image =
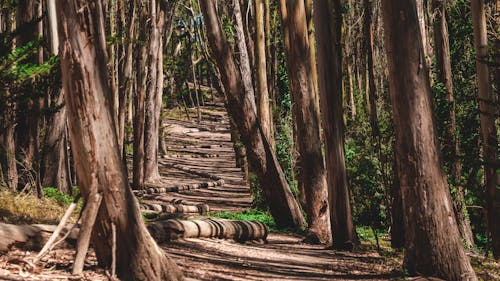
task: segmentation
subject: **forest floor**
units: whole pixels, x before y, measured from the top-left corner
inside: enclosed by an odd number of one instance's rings
[[[184,239],[160,245],[180,267],[188,280],[407,280],[402,270],[402,253],[393,251],[383,243],[379,252],[372,241],[362,240],[361,248],[353,252],[334,251],[323,246],[301,243],[304,238],[301,234],[286,232],[270,232],[267,244],[254,242],[238,243],[230,240],[214,239]],[[225,185],[201,189],[144,196],[140,201],[151,202],[181,200],[185,204],[205,203],[209,205],[211,214],[222,212],[239,213],[251,209],[252,197],[249,186],[240,169],[235,167],[234,149],[230,137],[229,120],[222,106],[205,106],[202,111],[202,122],[188,121],[182,112],[176,109],[168,113],[166,121],[168,154],[160,159],[161,186],[166,186],[204,182],[214,180],[190,172],[183,168],[190,168],[224,179]],[[37,253],[14,250],[0,257],[0,280],[107,280],[106,273],[96,266],[95,256],[91,253],[87,260],[84,274],[75,277],[70,275],[74,253],[73,249],[58,249],[50,253],[43,261],[42,265],[35,266],[29,263]],[[485,280],[493,280],[499,276],[499,263],[480,262],[480,277]],[[191,112],[191,119],[196,115]]]

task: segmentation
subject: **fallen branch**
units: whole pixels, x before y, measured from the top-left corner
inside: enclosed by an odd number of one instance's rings
[[[253,221],[244,221],[220,219],[190,220],[169,219],[165,221],[158,221],[148,224],[148,229],[155,240],[160,243],[174,240],[182,238],[208,238],[231,239],[240,242],[250,241],[254,240],[267,242],[268,229],[264,223]]]
[[[59,224],[48,240],[38,254],[35,259],[35,263],[49,251],[52,249],[57,238],[63,229],[67,222],[67,221],[77,206],[77,204],[81,196],[80,192],[74,199],[63,216]]]

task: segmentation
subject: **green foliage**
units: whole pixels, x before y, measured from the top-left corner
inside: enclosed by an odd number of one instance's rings
[[[241,212],[237,213],[233,213],[225,211],[212,214],[211,213],[211,217],[218,218],[237,220],[250,221],[257,221],[262,223],[266,225],[271,231],[277,231],[276,225],[272,216],[267,212],[261,210],[255,209],[251,209]]]
[[[252,208],[257,209],[255,210],[267,211],[268,209],[267,203],[264,197],[260,183],[259,179],[255,174],[251,173],[249,173],[250,191],[251,189],[252,199]]]
[[[71,195],[65,194],[60,192],[57,188],[53,187],[47,187],[43,188],[43,192],[46,199],[52,199],[63,205],[68,205],[72,203],[74,201],[75,197]],[[74,194],[78,194],[78,189],[74,190]]]

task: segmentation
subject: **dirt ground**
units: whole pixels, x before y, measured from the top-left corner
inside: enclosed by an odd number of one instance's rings
[[[249,242],[242,244],[232,241],[217,239],[186,239],[160,245],[164,250],[174,259],[184,272],[187,280],[404,280],[401,269],[401,254],[393,253],[388,249],[379,253],[373,249],[354,252],[341,252],[328,249],[323,246],[303,244],[301,236],[293,234],[270,233],[267,244]],[[166,119],[168,155],[160,159],[161,185],[166,186],[210,181],[212,179],[187,172],[172,165],[190,168],[224,179],[225,185],[210,188],[146,196],[142,200],[154,202],[180,199],[187,204],[205,203],[209,205],[211,212],[222,211],[238,212],[250,208],[251,204],[250,189],[243,177],[243,173],[236,167],[230,135],[228,118],[220,107],[205,107],[203,111],[204,120],[200,124],[178,118]],[[87,260],[84,272],[81,276],[70,276],[74,253],[73,249],[59,249],[50,253],[40,264],[35,266],[30,262],[37,253],[16,250],[0,257],[0,280],[107,280],[106,272],[96,267],[95,257],[91,254]]]

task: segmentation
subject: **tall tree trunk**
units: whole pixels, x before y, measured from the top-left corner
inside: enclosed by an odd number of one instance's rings
[[[66,126],[67,122],[66,113],[66,109],[64,105],[64,95],[61,89],[57,88],[51,90],[53,103],[52,107],[62,107],[48,119],[45,136],[43,154],[43,158],[41,164],[41,182],[42,186],[48,186],[57,187],[60,192],[67,193],[72,193],[72,185],[69,171],[67,155],[66,132]],[[55,0],[48,0],[47,5],[49,18],[48,19],[50,32],[51,54],[58,55],[59,41],[57,29],[57,18],[55,6]]]
[[[0,90],[6,100],[5,109],[0,116],[0,143],[0,161],[1,169],[3,173],[4,181],[8,188],[13,190],[17,189],[18,183],[18,176],[16,158],[15,128],[16,122],[16,111],[17,105],[10,93],[10,89],[6,88]],[[10,33],[14,31],[15,27],[15,15],[14,8],[3,9],[2,13],[3,21],[0,27],[0,32]],[[11,42],[3,41],[7,44],[5,52],[8,53],[12,51],[15,47],[15,40],[11,40]]]
[[[325,169],[320,135],[319,110],[317,110],[315,89],[312,74],[310,52],[311,47],[308,34],[307,20],[304,1],[294,1],[287,1],[287,10],[289,14],[288,21],[281,24],[289,26],[289,35],[290,49],[287,56],[287,64],[293,102],[293,115],[297,133],[296,144],[299,157],[297,163],[299,174],[298,178],[300,191],[305,197],[304,208],[308,216],[309,229],[308,240],[317,243],[327,243],[331,241],[330,216],[328,205],[328,195]]]
[[[255,19],[255,69],[257,81],[256,82],[257,109],[259,120],[265,136],[270,144],[274,147],[273,124],[272,115],[270,111],[269,96],[267,78],[266,49],[266,44],[264,20],[264,0],[254,0]]]
[[[252,72],[249,58],[247,48],[244,32],[244,28],[239,0],[233,0],[233,12],[235,19],[236,42],[238,49],[239,66],[242,79],[242,82],[245,93],[245,97],[255,100],[254,89],[252,83]],[[252,111],[257,112],[254,101]]]
[[[133,48],[134,46],[132,38],[134,38],[136,33],[136,1],[130,1],[127,17],[125,11],[124,0],[117,0],[121,3],[120,16],[120,25],[125,35],[124,36],[125,41],[127,42],[123,48],[123,56],[124,56],[119,65],[118,76],[119,82],[119,99],[118,122],[117,124],[118,128],[118,142],[120,150],[123,154],[124,148],[126,115],[128,103],[128,99],[132,96],[133,84]]]
[[[12,190],[16,190],[18,186],[18,175],[16,159],[15,127],[16,121],[16,103],[11,101],[6,103],[6,108],[3,113],[0,120],[2,121],[1,124],[2,131],[0,134],[0,164],[5,174],[7,187]],[[9,97],[9,90],[5,89],[6,93],[5,97]]]
[[[346,171],[344,147],[344,132],[342,98],[342,56],[341,41],[342,19],[342,6],[340,0],[328,0],[323,1],[314,1],[314,17],[316,29],[316,40],[318,48],[318,78],[325,144],[327,176],[331,223],[333,235],[334,249],[352,249],[356,238],[352,217],[349,190]]]
[[[148,60],[148,49],[145,43],[143,44],[136,53],[137,55],[136,59],[138,67],[136,80],[137,88],[134,98],[134,118],[133,157],[133,187],[140,190],[144,185],[144,138],[145,116],[145,104],[146,88],[148,77],[148,70],[147,66]],[[143,5],[140,10],[139,37],[140,42],[147,42],[148,38],[147,27],[147,20],[148,22],[147,11]]]
[[[145,116],[144,139],[144,182],[154,182],[158,181],[160,177],[158,167],[158,151],[159,117],[159,112],[161,105],[161,99],[163,87],[162,74],[162,64],[160,60],[163,56],[162,40],[163,36],[164,16],[164,11],[160,9],[160,0],[151,0],[149,3],[149,30],[148,53],[148,76],[145,103]]]
[[[395,127],[397,162],[402,198],[405,226],[405,261],[408,271],[412,274],[420,274],[452,280],[478,280],[465,253],[454,217],[452,204],[447,182],[438,157],[439,153],[432,110],[431,91],[426,63],[424,59],[424,47],[421,40],[419,24],[416,9],[416,0],[383,0],[383,6],[386,47],[389,70],[390,92]]]
[[[236,123],[247,150],[248,158],[262,185],[263,191],[273,216],[278,227],[304,227],[304,219],[299,207],[289,187],[285,177],[275,155],[263,133],[257,118],[257,114],[255,110],[255,101],[244,94],[241,76],[238,71],[231,50],[216,13],[215,1],[209,0],[200,0],[200,6],[203,14],[208,40],[214,56],[215,61],[219,69],[227,98],[229,113]]]
[[[391,189],[392,200],[391,205],[391,247],[397,249],[403,248],[405,243],[404,234],[404,218],[402,202],[401,188],[397,166],[397,159],[395,151],[394,153],[393,168],[394,174],[393,183]]]
[[[461,161],[459,157],[460,153],[459,143],[457,135],[457,127],[455,111],[455,105],[452,80],[452,74],[446,15],[447,1],[439,0],[434,0],[434,25],[433,29],[434,33],[435,50],[438,81],[442,83],[445,88],[446,94],[446,100],[448,103],[448,109],[445,132],[445,142],[442,144],[444,148],[444,161],[451,164],[452,183],[456,190],[453,201],[454,205],[455,214],[459,230],[467,248],[472,248],[474,244],[473,234],[467,216],[467,212],[464,197],[464,188],[461,181],[462,172]]]
[[[367,63],[368,73],[368,82],[369,86],[368,88],[370,121],[372,130],[372,133],[375,138],[378,138],[379,134],[379,130],[377,114],[377,90],[375,82],[375,78],[373,58],[373,30],[372,13],[373,7],[372,0],[364,0],[364,15],[365,13],[364,23],[365,47]]]
[[[22,160],[23,169],[32,170],[34,165],[35,157],[39,149],[39,124],[41,104],[39,97],[31,96],[31,93],[24,93],[25,97],[23,102],[19,103],[17,109],[18,111],[16,131],[16,145],[17,153]],[[41,15],[41,3],[33,0],[21,0],[18,2],[16,23],[18,29],[22,31],[17,38],[17,46],[24,46],[30,42],[34,41],[41,35],[41,21],[36,21]],[[43,57],[40,51],[30,56],[27,61],[30,63],[38,64],[42,62]]]
[[[92,233],[92,239],[99,263],[107,267],[115,263],[118,276],[124,280],[181,280],[182,276],[175,263],[166,256],[149,234],[142,219],[137,200],[129,187],[124,164],[121,159],[110,103],[111,93],[106,72],[106,54],[102,10],[100,1],[58,1],[59,34],[61,43],[61,56],[64,92],[67,104],[71,139],[75,154],[75,163],[79,178],[79,185],[83,195],[87,199],[99,193],[103,198]],[[112,240],[112,236],[116,236],[115,245]],[[112,249],[116,249],[116,253],[112,253]]]
[[[497,151],[498,145],[495,117],[498,113],[495,105],[497,101],[495,96],[490,93],[489,72],[487,63],[488,59],[488,47],[485,5],[484,0],[472,0],[471,4],[474,33],[474,45],[476,53],[477,83],[479,95],[479,103],[482,143],[483,156],[487,197],[488,224],[488,228],[491,234],[493,245],[493,253],[495,258],[500,260],[500,222],[497,221],[500,216],[500,191],[498,187],[500,184],[500,174],[496,174],[499,164]]]

